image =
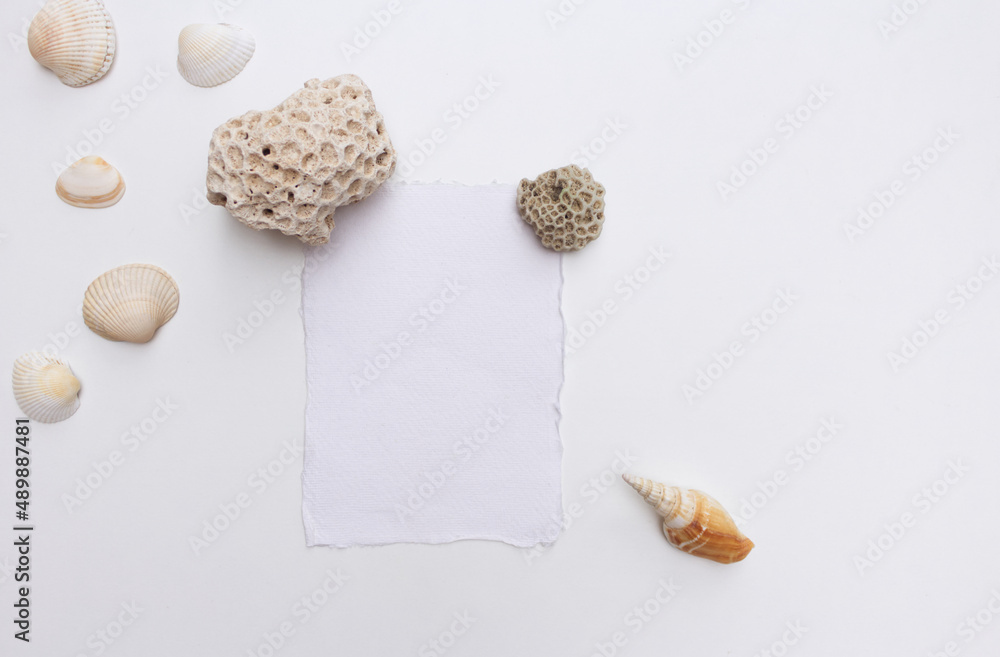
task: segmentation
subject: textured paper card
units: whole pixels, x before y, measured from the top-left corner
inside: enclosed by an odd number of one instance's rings
[[[303,514],[308,545],[352,546],[403,542],[440,543],[463,539],[491,539],[522,547],[551,542],[559,535],[561,513],[561,452],[558,397],[563,378],[563,324],[560,310],[561,256],[544,248],[517,213],[513,185],[470,186],[434,185],[387,185],[363,203],[338,211],[331,245],[306,249],[302,304],[306,339],[308,394],[303,483]]]

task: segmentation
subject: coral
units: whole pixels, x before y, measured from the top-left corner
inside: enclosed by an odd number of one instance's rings
[[[522,218],[534,228],[543,245],[557,251],[569,251],[581,249],[600,235],[604,219],[604,200],[605,188],[594,180],[590,171],[571,165],[543,173],[533,181],[522,179],[517,190],[517,205]]]
[[[323,244],[329,242],[335,208],[360,201],[374,192],[395,171],[396,155],[369,89],[358,76],[342,75],[323,81],[314,78],[272,110],[249,112],[218,127],[211,138],[207,178],[208,200],[227,209],[233,216],[254,229],[277,229],[287,235],[294,235],[307,244]]]

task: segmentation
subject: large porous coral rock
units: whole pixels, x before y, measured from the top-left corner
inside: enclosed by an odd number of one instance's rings
[[[594,180],[590,171],[571,165],[543,173],[534,180],[521,179],[517,191],[517,205],[522,218],[534,228],[543,245],[557,251],[568,251],[581,249],[600,235],[604,219],[604,202],[605,188]]]
[[[254,229],[276,229],[287,235],[294,235],[307,244],[323,244],[329,242],[335,208],[367,198],[393,173],[396,162],[396,154],[385,128],[382,115],[376,110],[370,90],[358,76],[342,75],[323,81],[313,79],[275,108],[267,111],[250,111],[219,126],[213,133],[210,145],[207,180],[208,200],[227,209],[233,216]]]

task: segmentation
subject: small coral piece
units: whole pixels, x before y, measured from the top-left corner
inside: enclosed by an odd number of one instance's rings
[[[267,111],[251,111],[218,127],[211,138],[207,177],[208,201],[226,208],[233,216],[254,229],[277,229],[287,235],[294,235],[307,244],[323,244],[329,242],[335,208],[360,201],[372,194],[395,171],[396,155],[369,89],[358,76],[343,75],[323,81],[313,79],[275,108]]]
[[[534,228],[543,245],[557,251],[571,251],[581,249],[600,235],[604,219],[604,200],[605,188],[594,180],[590,171],[571,165],[543,173],[533,181],[521,179],[517,192],[517,205],[522,218]]]

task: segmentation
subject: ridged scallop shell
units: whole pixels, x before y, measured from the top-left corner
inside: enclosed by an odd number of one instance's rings
[[[193,85],[201,87],[212,87],[228,81],[240,73],[251,58],[255,50],[255,39],[246,29],[227,24],[191,24],[182,30],[178,39],[178,69],[182,77]]]
[[[29,352],[18,358],[14,364],[12,379],[14,397],[21,411],[31,419],[43,423],[53,423],[67,419],[76,412],[80,404],[78,397],[80,384],[67,363],[62,359],[48,356],[39,352]]]
[[[40,64],[53,71],[65,85],[76,87],[83,86],[97,81],[107,73],[113,61],[116,48],[116,37],[112,18],[100,0],[49,0],[35,16],[29,26],[27,41],[30,53]]]
[[[663,519],[662,528],[665,536],[670,544],[687,553],[725,564],[742,561],[755,545],[737,527],[729,513],[715,499],[700,491],[669,487],[657,482],[626,474],[622,478],[645,499]]]
[[[130,264],[115,268],[103,274],[93,281],[86,291],[83,306],[83,315],[85,323],[92,331],[109,340],[142,343],[148,342],[159,328],[173,317],[179,305],[179,292],[177,284],[169,274],[156,266],[145,264]]]
[[[125,191],[125,183],[117,169],[98,156],[88,156],[79,160],[61,173],[56,182],[56,193],[65,203],[82,208],[102,208],[114,205],[121,199]]]

